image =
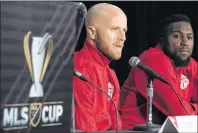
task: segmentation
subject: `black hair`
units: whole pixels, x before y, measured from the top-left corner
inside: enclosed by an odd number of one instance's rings
[[[160,39],[163,39],[161,38],[165,39],[167,36],[167,29],[170,24],[176,22],[181,22],[181,21],[190,23],[191,25],[191,21],[189,17],[183,14],[172,14],[168,16],[164,19],[160,21]]]

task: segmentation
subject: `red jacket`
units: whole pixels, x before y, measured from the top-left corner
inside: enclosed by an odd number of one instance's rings
[[[98,131],[115,130],[116,128],[116,115],[114,107],[112,103],[106,95],[102,92],[89,84],[89,83],[82,81],[76,77],[73,78],[73,83],[75,102],[75,114],[76,128],[88,132],[94,131]],[[113,70],[108,67],[110,62],[99,50],[94,47],[93,42],[90,40],[85,42],[84,47],[78,52],[74,52],[74,68],[80,72],[88,78],[90,82],[103,89],[106,93],[114,95],[112,97],[118,109],[120,89],[119,83],[116,75]],[[121,130],[121,121],[120,116],[118,120],[119,125],[118,126]]]
[[[159,46],[155,47],[157,48],[152,48],[142,53],[139,58],[145,64],[160,75],[169,81],[171,85],[175,88],[179,95],[185,107],[190,115],[198,114],[197,108],[198,104],[197,96],[198,84],[198,64],[194,59],[190,58],[190,64],[186,67],[182,67],[179,69],[176,68],[172,60],[167,56],[163,52]],[[146,97],[147,99],[147,79],[145,74],[142,70],[138,69],[131,68],[130,74],[122,87],[120,99],[121,99],[120,108],[121,116],[123,123],[123,129],[131,129],[134,125],[138,124],[142,124],[147,122],[147,112],[146,108],[147,104]],[[167,116],[183,115],[187,115],[171,87],[160,81],[155,79],[153,83],[154,92],[153,101],[153,122],[156,124],[162,124]]]

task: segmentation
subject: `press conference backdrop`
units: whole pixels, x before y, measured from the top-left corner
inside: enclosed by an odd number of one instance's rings
[[[87,11],[85,7],[82,3],[64,2],[1,2],[1,129],[6,133],[14,132],[15,133],[46,133],[63,132],[67,133],[70,131],[72,92],[73,62],[73,54],[84,20],[85,15]]]

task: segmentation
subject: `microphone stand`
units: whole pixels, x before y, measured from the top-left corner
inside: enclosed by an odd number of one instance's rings
[[[162,125],[153,124],[152,119],[152,107],[153,91],[153,81],[154,77],[153,76],[149,76],[147,75],[148,82],[147,87],[147,98],[148,96],[147,104],[148,106],[147,111],[148,109],[147,120],[148,120],[146,124],[135,125],[133,130],[136,131],[145,131],[154,132],[158,132],[160,130],[161,126]]]

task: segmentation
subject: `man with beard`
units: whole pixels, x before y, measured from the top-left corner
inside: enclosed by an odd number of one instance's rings
[[[110,69],[109,64],[111,60],[117,60],[121,58],[122,49],[124,45],[124,41],[126,40],[125,34],[127,30],[127,18],[125,14],[121,9],[116,6],[109,4],[105,3],[97,4],[90,8],[85,19],[85,23],[87,34],[87,38],[84,44],[84,47],[79,51],[74,53],[74,68],[84,75],[88,80],[97,86],[103,89],[113,100],[117,108],[119,104],[120,86],[116,75],[114,71]],[[112,130],[116,130],[116,126],[118,126],[119,131],[122,127],[120,116],[118,116],[118,125],[116,125],[116,116],[116,112],[112,103],[108,96],[106,95],[100,90],[92,86],[88,83],[81,80],[74,76],[73,84],[75,103],[74,111],[75,113],[76,128],[87,132],[100,131]]]
[[[162,30],[161,34],[160,43],[155,47],[143,52],[139,57],[139,58],[143,63],[163,77],[172,85],[178,94],[183,104],[180,103],[178,98],[172,88],[168,85],[164,83],[157,79],[153,79],[153,86],[154,90],[153,99],[153,123],[158,124],[162,124],[167,116],[186,115],[197,115],[198,103],[197,97],[198,83],[198,66],[196,61],[191,58],[194,42],[194,38],[193,31],[191,25],[190,20],[187,16],[180,14],[177,14],[166,17],[162,24]],[[146,75],[143,71],[139,69],[131,68],[130,74],[122,87],[120,99],[121,99],[120,108],[121,117],[123,122],[123,129],[131,129],[135,126],[133,125],[144,124],[147,122],[147,79]]]

